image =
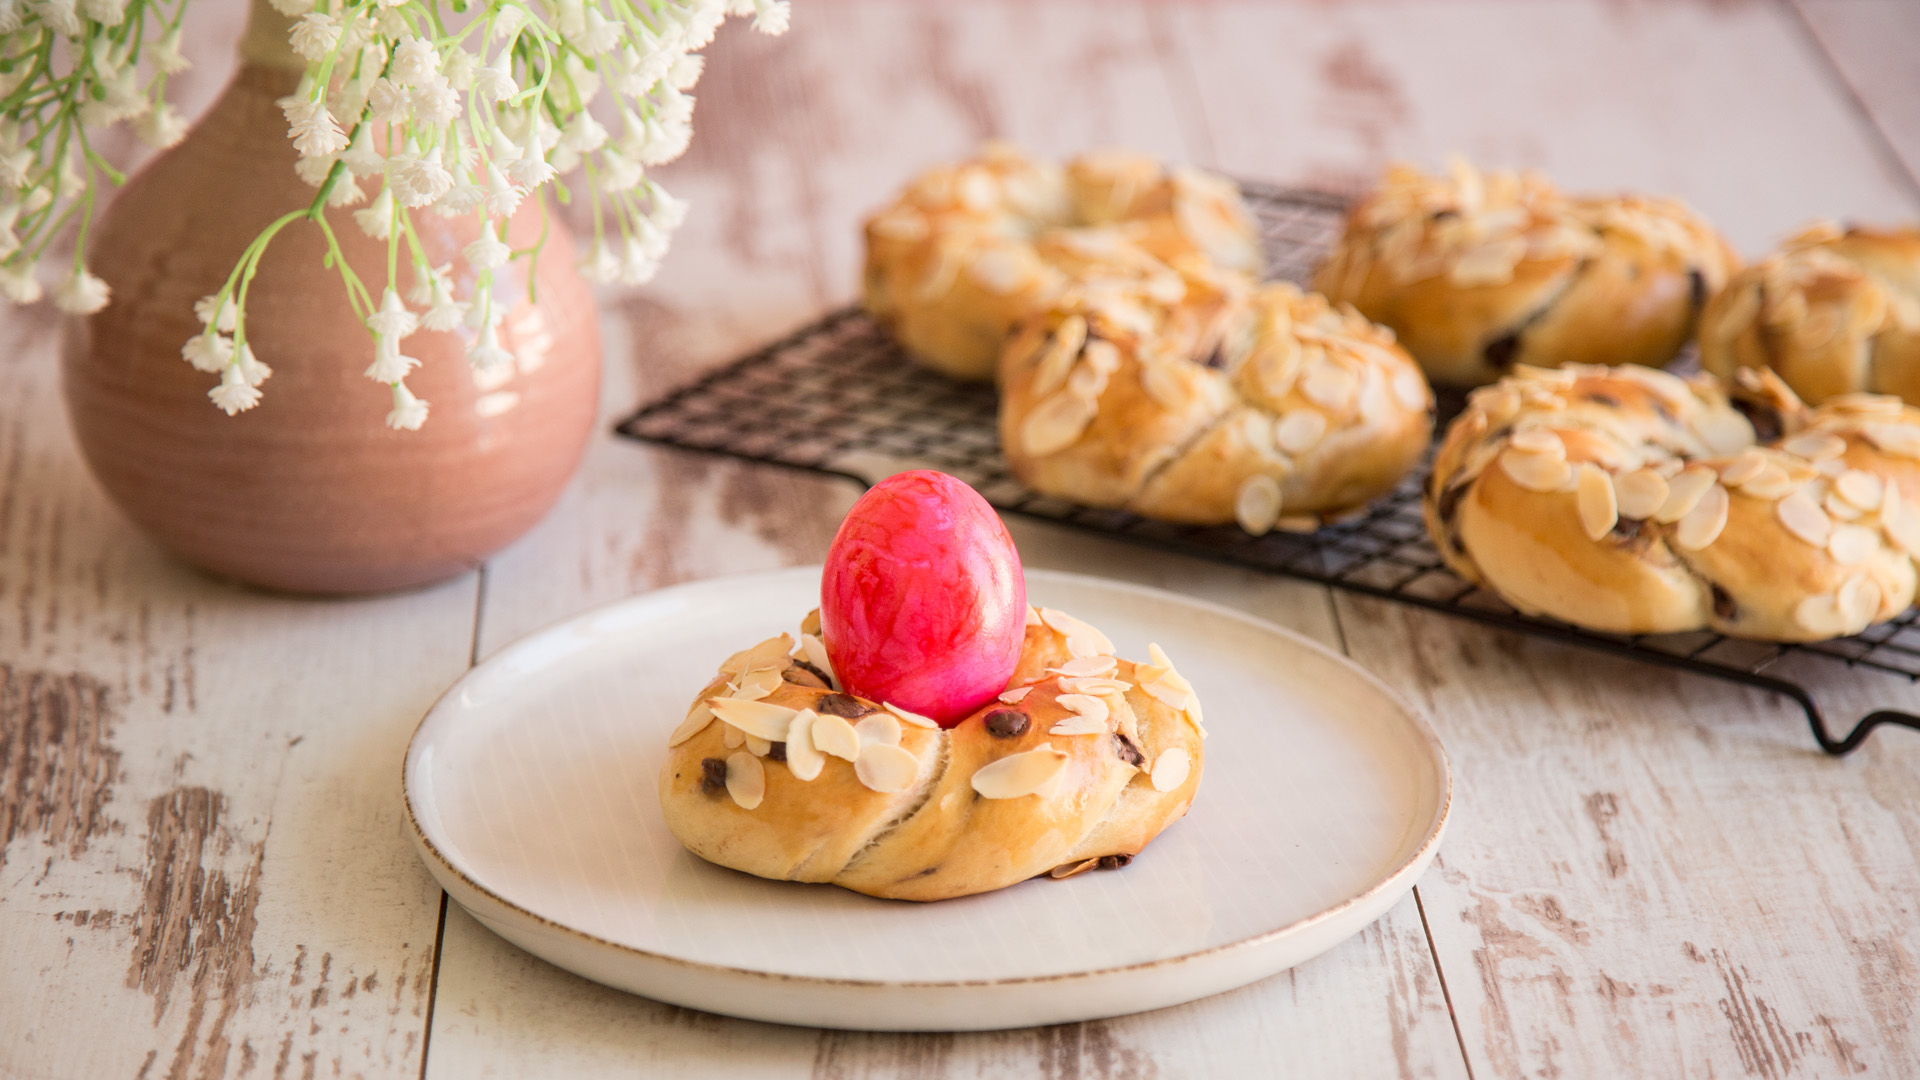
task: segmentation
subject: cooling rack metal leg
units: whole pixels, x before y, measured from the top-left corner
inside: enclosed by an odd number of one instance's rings
[[[1845,756],[1862,745],[1874,729],[1884,725],[1898,726],[1920,731],[1920,716],[1894,710],[1877,710],[1864,717],[1843,738],[1833,739],[1820,710],[1808,694],[1797,686],[1781,683],[1772,687],[1793,698],[1802,706],[1815,739],[1824,753],[1836,757]]]

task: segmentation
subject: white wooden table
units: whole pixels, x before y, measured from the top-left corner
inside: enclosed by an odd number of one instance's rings
[[[466,668],[520,635],[594,605],[681,580],[816,561],[856,491],[848,484],[596,437],[580,476],[550,519],[479,572],[423,592],[365,600],[308,602],[208,582],[155,551],[104,501],[75,454],[58,401],[54,320],[43,310],[0,314],[0,991],[0,1078],[566,1077],[1760,1077],[1920,1075],[1920,736],[1888,729],[1844,762],[1819,757],[1795,708],[1769,695],[1551,645],[1409,609],[1014,522],[1027,561],[1146,581],[1234,603],[1342,649],[1429,709],[1452,752],[1461,800],[1441,856],[1412,896],[1364,934],[1290,973],[1208,1001],[1117,1021],[978,1035],[869,1035],[772,1027],[690,1012],[604,990],[520,953],[445,903],[403,835],[397,782],[403,745],[427,705]],[[712,50],[694,149],[670,176],[697,207],[657,286],[606,294],[607,418],[853,295],[859,217],[917,168],[1003,135],[1045,154],[1119,143],[1253,177],[1352,189],[1396,155],[1432,164],[1456,148],[1485,164],[1539,166],[1573,188],[1638,188],[1684,195],[1752,254],[1815,214],[1889,222],[1920,210],[1920,6],[1906,0],[1777,3],[1463,2],[1353,4],[861,3],[802,0],[790,36],[770,41],[730,28]],[[1822,698],[1847,720],[1878,704],[1920,709],[1920,687],[1828,668]],[[201,19],[189,95],[203,103],[224,80],[237,20]]]

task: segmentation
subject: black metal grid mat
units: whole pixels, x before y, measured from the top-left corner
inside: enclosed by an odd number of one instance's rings
[[[1304,534],[1277,532],[1255,538],[1234,527],[1195,528],[1152,521],[1123,511],[1095,509],[1036,494],[1010,476],[998,445],[995,395],[989,386],[953,381],[912,364],[857,306],[841,309],[637,411],[617,427],[623,435],[651,442],[840,475],[868,484],[907,468],[937,468],[967,481],[997,508],[1184,553],[1314,581],[1623,656],[1736,681],[1787,695],[1802,706],[1823,752],[1848,754],[1882,723],[1920,729],[1920,717],[1893,710],[1875,710],[1839,739],[1830,735],[1808,685],[1773,671],[1783,659],[1799,654],[1920,680],[1920,608],[1851,638],[1807,645],[1778,645],[1738,640],[1707,632],[1672,635],[1607,635],[1517,613],[1497,597],[1464,581],[1445,567],[1426,534],[1420,511],[1424,466],[1393,492],[1347,520]],[[1337,196],[1245,183],[1243,188],[1261,226],[1274,276],[1303,283],[1339,234],[1344,204]],[[1460,406],[1442,397],[1442,420]]]

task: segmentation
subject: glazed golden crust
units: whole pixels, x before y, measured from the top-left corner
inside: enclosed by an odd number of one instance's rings
[[[1021,664],[1011,683],[1016,702],[995,701],[947,731],[901,722],[898,747],[912,758],[914,775],[895,792],[874,790],[854,763],[829,754],[811,780],[795,772],[795,751],[785,741],[756,746],[746,734],[717,719],[683,725],[660,776],[660,799],[669,829],[694,853],[710,861],[771,879],[832,883],[876,897],[925,901],[990,891],[1049,872],[1061,877],[1100,865],[1122,865],[1187,811],[1204,766],[1197,699],[1170,665],[1139,665],[1106,656],[1111,646],[1095,633],[1070,638],[1055,625],[1084,626],[1055,612],[1031,617]],[[833,692],[806,667],[791,663],[771,691],[754,700],[784,711],[830,707],[866,714],[847,719],[857,725],[874,716],[884,738],[899,718],[876,704]],[[995,786],[981,770],[1020,755],[1043,762],[1050,779],[1035,791]],[[752,756],[761,787],[744,795],[709,778],[739,754]],[[690,717],[754,677],[723,673],[703,690]],[[987,718],[1008,709],[1025,717],[1025,730],[990,732]],[[1062,675],[1056,669],[1077,659],[1108,672],[1099,676]],[[1081,734],[1053,733],[1060,724],[1086,730]]]
[[[1817,405],[1837,395],[1862,392],[1894,395],[1911,404],[1920,404],[1920,228],[1876,229],[1816,223],[1788,240],[1778,252],[1735,275],[1704,311],[1700,332],[1702,365],[1725,378],[1741,367],[1771,368],[1804,400]]]
[[[1760,640],[1807,641],[1851,634],[1905,610],[1914,600],[1920,522],[1920,412],[1891,398],[1854,395],[1808,410],[1775,378],[1748,378],[1748,394],[1782,426],[1782,438],[1766,446],[1709,376],[1690,382],[1647,369],[1582,367],[1550,371],[1528,368],[1474,394],[1438,450],[1425,504],[1429,532],[1451,567],[1526,612],[1612,633],[1667,633],[1704,629]]]
[[[1700,307],[1739,262],[1713,228],[1677,201],[1636,195],[1570,199],[1536,174],[1480,173],[1458,159],[1444,178],[1396,164],[1377,191],[1354,207],[1341,240],[1316,277],[1314,286],[1335,302],[1349,302],[1366,316],[1391,328],[1437,384],[1472,386],[1492,381],[1514,365],[1621,364],[1664,365],[1690,337]]]
[[[1151,303],[1111,295],[1092,302],[1064,303],[1031,321],[1010,341],[1003,362],[1000,422],[1003,447],[1013,473],[1034,490],[1088,505],[1121,508],[1166,521],[1203,525],[1238,523],[1255,533],[1347,510],[1389,490],[1415,465],[1430,439],[1432,394],[1418,369],[1382,328],[1283,282],[1248,291],[1192,278],[1188,313],[1165,316],[1180,327],[1172,332],[1152,327]]]
[[[1077,286],[1123,283],[1142,288],[1168,304],[1180,300],[1181,278],[1169,267],[1189,259],[1250,279],[1262,266],[1256,232],[1233,183],[1192,169],[1167,169],[1150,157],[1118,152],[1082,155],[1063,167],[1029,161],[1007,146],[990,143],[976,160],[930,170],[916,179],[894,204],[866,221],[865,306],[916,361],[955,378],[992,379],[1001,348],[1016,323]]]

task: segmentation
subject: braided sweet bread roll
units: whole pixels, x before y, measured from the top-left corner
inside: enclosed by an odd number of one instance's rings
[[[1005,694],[948,730],[912,713],[838,691],[814,614],[804,623],[799,652],[786,634],[729,657],[673,735],[658,787],[666,824],[691,852],[718,864],[776,880],[829,883],[877,897],[927,901],[991,891],[1046,873],[1058,877],[1124,866],[1153,838],[1187,812],[1203,767],[1201,711],[1192,687],[1154,645],[1150,665],[1118,659],[1100,631],[1059,611],[1030,609],[1022,656]]]
[[[1474,394],[1437,451],[1425,505],[1428,528],[1443,557],[1459,574],[1494,591],[1519,610],[1610,633],[1664,633],[1710,629],[1733,636],[1774,641],[1811,641],[1852,634],[1903,611],[1914,601],[1920,541],[1920,411],[1889,397],[1846,395],[1809,410],[1770,374],[1745,379],[1755,417],[1781,436],[1765,443],[1709,376],[1690,381],[1645,368],[1572,367],[1553,371],[1527,368]]]
[[[1699,310],[1738,264],[1737,256],[1710,226],[1678,201],[1635,195],[1572,199],[1535,173],[1481,172],[1456,158],[1446,176],[1434,176],[1405,165],[1391,166],[1380,188],[1354,207],[1337,248],[1316,275],[1315,287],[1335,302],[1349,302],[1362,314],[1391,328],[1437,384],[1472,386],[1494,381],[1516,364],[1549,367],[1580,363],[1665,365],[1692,335]]]
[[[1126,283],[1170,304],[1181,300],[1183,281],[1171,266],[1195,261],[1251,277],[1263,263],[1256,232],[1235,185],[1222,178],[1187,168],[1167,169],[1149,157],[1121,152],[1083,155],[1061,166],[1033,162],[1004,144],[989,144],[976,160],[930,170],[916,179],[893,205],[866,221],[865,306],[917,362],[958,379],[991,380],[1005,338],[1019,320],[1047,306],[1076,284]]]
[[[1177,333],[1154,333],[1149,299],[1111,295],[1094,302],[1062,305],[1025,325],[1008,344],[1004,358],[1000,420],[1002,444],[1013,473],[1034,490],[1092,506],[1122,508],[1165,521],[1203,525],[1235,523],[1258,535],[1278,525],[1305,528],[1390,490],[1418,461],[1430,441],[1432,396],[1426,381],[1389,332],[1288,283],[1267,284],[1247,295],[1194,283],[1189,296],[1217,296],[1220,302],[1190,315]]]
[[[1818,223],[1787,240],[1780,251],[1738,273],[1709,304],[1702,318],[1700,337],[1702,366],[1725,378],[1741,367],[1771,368],[1804,400],[1817,404],[1838,395],[1862,392],[1893,395],[1920,405],[1920,228],[1877,229]]]

